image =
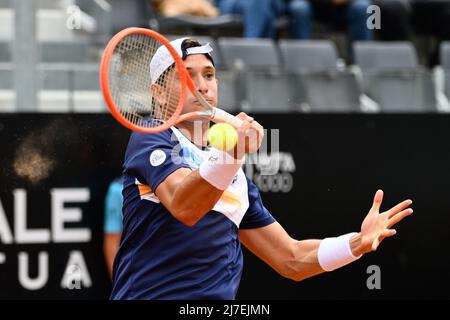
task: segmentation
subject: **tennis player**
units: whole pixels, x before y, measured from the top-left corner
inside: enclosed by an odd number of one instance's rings
[[[409,207],[413,201],[406,200],[387,211],[379,213],[384,193],[380,190],[376,192],[372,207],[362,223],[360,231],[320,240],[300,240],[292,239],[264,206],[257,188],[245,175],[241,167],[246,153],[257,152],[263,137],[263,128],[252,118],[243,113],[237,115],[244,122],[238,130],[239,141],[235,149],[227,153],[207,146],[204,133],[209,129],[209,121],[198,122],[203,134],[195,134],[195,123],[187,121],[158,134],[132,133],[124,159],[123,220],[123,232],[120,246],[114,264],[112,299],[235,299],[242,273],[243,261],[241,243],[282,276],[297,281],[342,267],[356,260],[366,253],[376,250],[383,239],[395,235],[394,225],[413,212]],[[212,105],[216,106],[218,82],[215,76],[215,69],[210,46],[201,44],[191,39],[182,38],[170,42],[182,58],[198,90]],[[160,47],[150,63],[153,95],[164,103],[162,83],[157,82],[161,75],[177,71],[171,67],[174,61],[165,47]],[[189,92],[183,109],[187,112],[203,108]]]

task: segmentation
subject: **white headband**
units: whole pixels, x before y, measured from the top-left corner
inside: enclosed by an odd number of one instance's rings
[[[163,73],[168,68],[175,62],[172,56],[166,46],[162,45],[162,46],[158,48],[150,62],[150,67],[151,83],[154,84]],[[204,46],[193,47],[186,49],[186,55],[199,54],[206,54],[210,55],[213,50],[208,42],[207,44],[203,45]],[[190,38],[180,38],[170,42],[180,57],[183,57],[183,54],[181,46],[184,40],[188,39]]]

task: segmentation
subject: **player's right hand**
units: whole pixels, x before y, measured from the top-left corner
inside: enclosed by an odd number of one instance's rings
[[[264,128],[256,121],[253,118],[242,112],[235,116],[244,122],[242,124],[237,130],[238,136],[238,140],[235,148],[234,153],[235,158],[241,159],[245,153],[253,153],[257,151],[260,147],[262,143],[264,136]]]

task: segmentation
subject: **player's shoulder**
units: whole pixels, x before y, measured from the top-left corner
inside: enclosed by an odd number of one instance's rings
[[[166,142],[173,140],[173,134],[171,129],[169,129],[156,133],[151,133],[132,132],[131,136],[130,137],[130,142],[139,143],[145,143]]]
[[[247,184],[248,186],[253,188],[253,187],[257,188],[256,187],[254,183],[245,173],[244,171],[245,180],[246,178]]]
[[[246,175],[245,176],[247,182],[247,186],[248,194],[250,198],[259,197],[260,191],[256,184]]]
[[[161,147],[174,147],[178,142],[177,137],[173,133],[172,129],[168,129],[158,133],[153,133],[151,134],[147,133],[133,132],[130,137],[128,145],[128,152],[142,151],[146,149],[149,149]]]

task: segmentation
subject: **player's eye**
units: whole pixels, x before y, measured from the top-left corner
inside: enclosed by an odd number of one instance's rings
[[[215,75],[213,75],[215,74],[210,72],[205,74],[205,78],[209,80],[213,79]]]

